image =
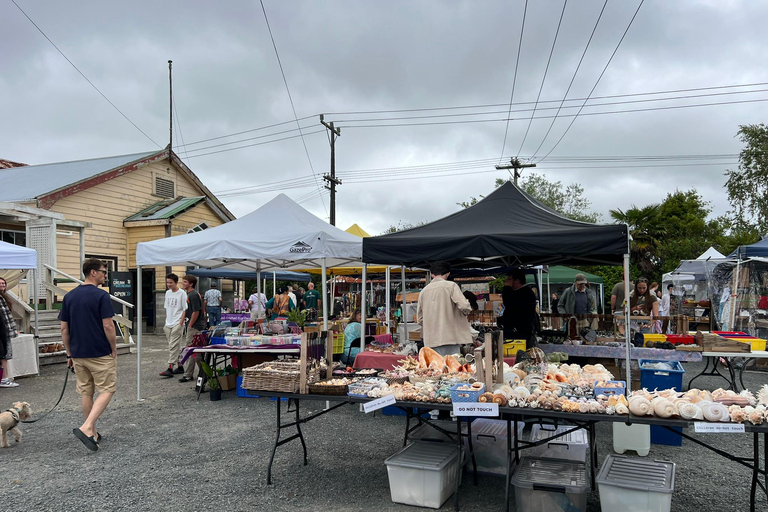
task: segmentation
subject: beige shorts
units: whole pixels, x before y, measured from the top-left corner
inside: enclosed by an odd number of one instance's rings
[[[77,391],[80,395],[91,396],[94,394],[94,389],[100,393],[114,393],[116,390],[116,364],[117,358],[111,355],[95,358],[73,358],[73,364],[77,380]]]

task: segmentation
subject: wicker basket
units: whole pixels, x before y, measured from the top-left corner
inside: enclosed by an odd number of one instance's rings
[[[323,385],[319,382],[317,383],[309,384],[308,387],[309,393],[313,394],[332,395],[347,395],[349,386],[345,384],[346,385]]]
[[[392,378],[386,378],[388,386],[389,385],[398,384],[404,384],[404,383],[409,381],[409,377],[407,375],[406,377]]]
[[[299,379],[300,377],[298,361],[270,361],[251,367],[243,369],[243,375],[242,388],[244,389],[296,393],[299,391]],[[305,369],[308,373],[308,378],[307,382],[310,384],[319,381],[319,368],[313,368],[311,369]]]
[[[440,379],[440,377],[433,377],[421,376],[411,375],[410,374],[409,379],[412,384],[431,382],[438,382]]]

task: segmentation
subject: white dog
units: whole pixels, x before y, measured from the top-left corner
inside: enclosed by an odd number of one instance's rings
[[[29,402],[15,402],[12,408],[0,414],[0,428],[2,432],[0,444],[3,448],[9,447],[7,436],[7,432],[14,433],[16,443],[21,441],[22,433],[17,426],[20,421],[28,419],[32,413]]]

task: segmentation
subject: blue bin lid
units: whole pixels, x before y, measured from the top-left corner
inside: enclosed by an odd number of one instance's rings
[[[679,361],[652,360],[648,359],[640,359],[638,362],[641,371],[657,371],[673,373],[685,373],[684,369]],[[652,368],[644,368],[644,366],[649,363],[661,363],[669,365],[673,368],[672,369]]]

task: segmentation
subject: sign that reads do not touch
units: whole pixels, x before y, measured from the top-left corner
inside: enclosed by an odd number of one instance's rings
[[[499,413],[498,404],[494,403],[468,402],[460,403],[453,402],[453,412],[454,416],[465,416],[488,417],[498,417]]]

